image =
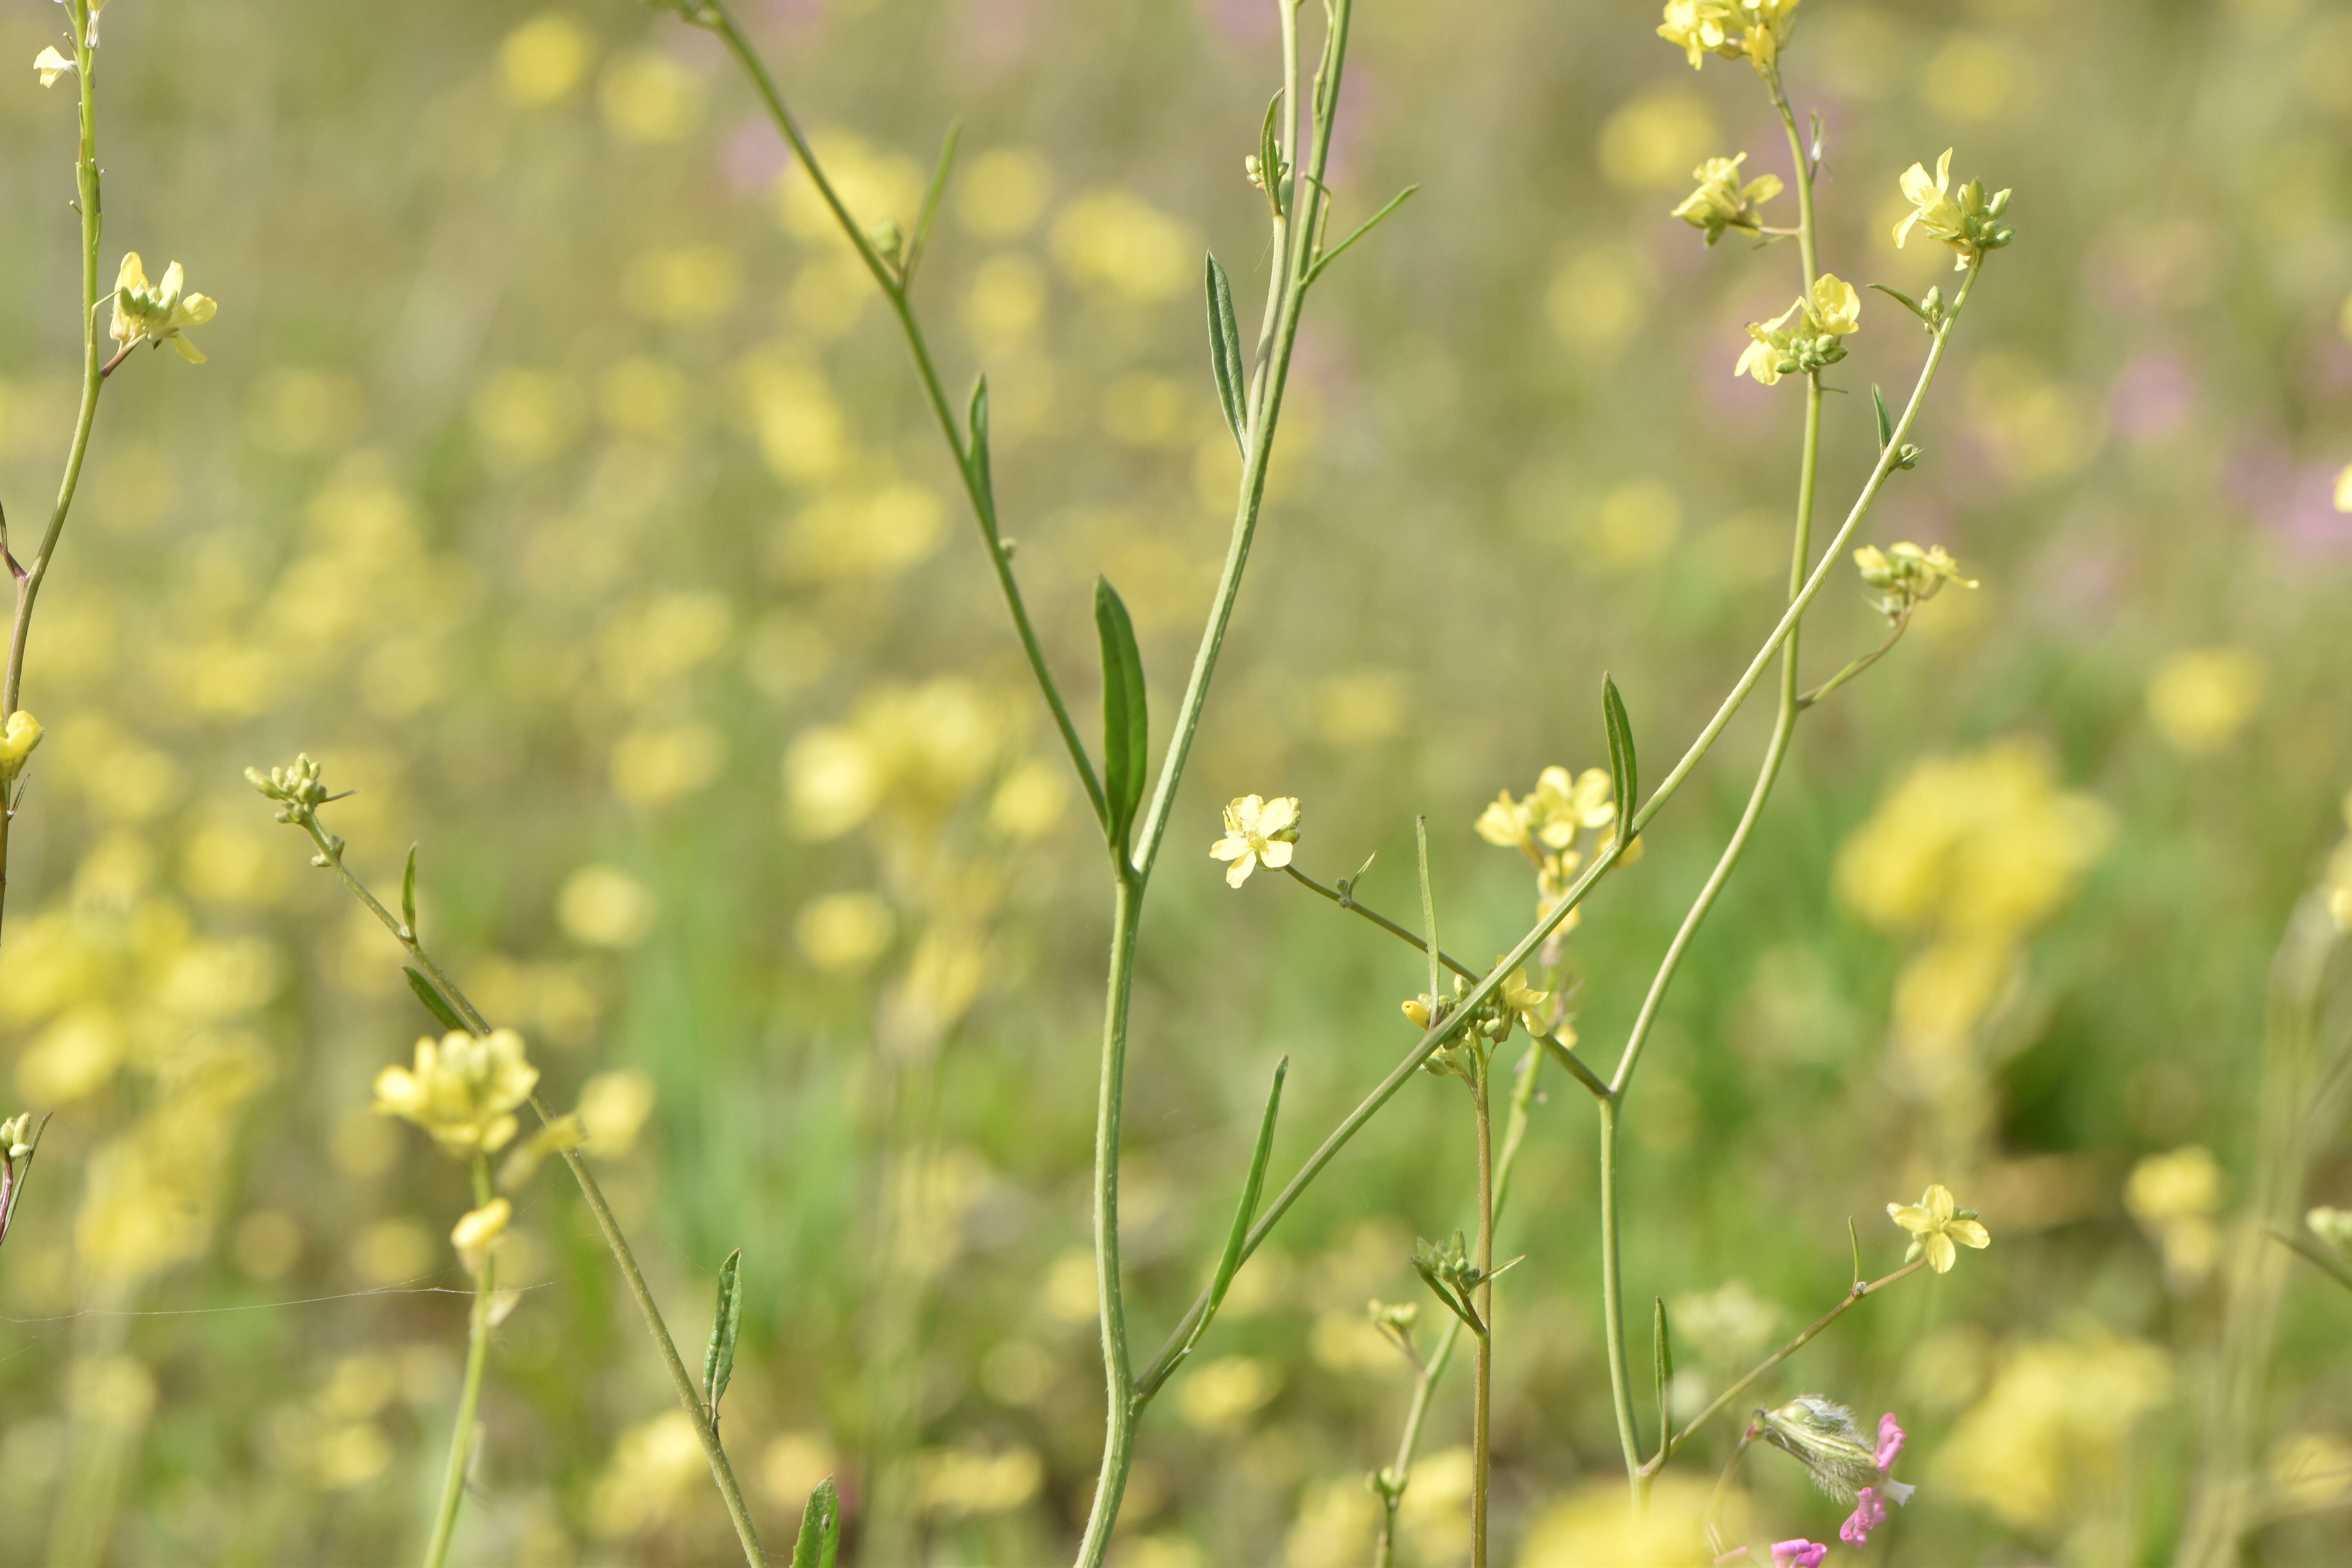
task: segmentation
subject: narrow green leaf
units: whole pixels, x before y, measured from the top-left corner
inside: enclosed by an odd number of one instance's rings
[[[1859,1284],[1863,1279],[1863,1267],[1860,1256],[1858,1236],[1853,1219],[1849,1216],[1848,1223],[1852,1258],[1853,1283]]]
[[[401,894],[402,920],[411,941],[418,940],[419,931],[415,900],[418,847],[413,844],[406,858]]]
[[[819,1483],[808,1499],[791,1559],[791,1568],[835,1568],[840,1542],[841,1507],[833,1479],[829,1477]]]
[[[1662,1299],[1654,1297],[1654,1368],[1660,1426],[1661,1451],[1671,1446],[1671,1414],[1669,1394],[1674,1373],[1667,1313]]]
[[[1307,272],[1307,280],[1311,284],[1324,269],[1395,211],[1419,189],[1418,184],[1406,187],[1335,247],[1321,254]]]
[[[1882,452],[1892,442],[1894,427],[1892,419],[1881,388],[1874,383],[1871,385],[1878,432],[1878,444]]]
[[[740,1320],[740,1263],[742,1250],[739,1247],[730,1252],[723,1262],[719,1275],[717,1301],[704,1369],[706,1401],[712,1420],[716,1422],[721,1399],[731,1378]]]
[[[1639,802],[1638,763],[1629,718],[1613,679],[1604,673],[1604,721],[1610,755],[1612,788],[1615,795],[1621,833],[1629,828]]]
[[[1256,1209],[1269,1160],[1287,1066],[1286,1055],[1277,1061],[1243,1192],[1210,1292],[1208,1314],[1213,1314],[1220,1306],[1243,1259],[1243,1247]]]
[[[1244,390],[1247,379],[1229,278],[1212,252],[1205,259],[1205,281],[1212,366],[1222,411],[1238,446],[1246,453]]]
[[[1902,291],[1885,285],[1871,283],[1868,287],[1895,300],[1925,323],[1932,325],[1928,313],[1918,301]]]
[[[415,968],[404,966],[404,971],[413,990],[423,1005],[448,1032],[470,1033],[455,1011],[432,984]]]
[[[914,234],[908,247],[901,270],[902,287],[911,288],[917,267],[930,232],[951,171],[961,136],[961,121],[950,124],[919,213]]]
[[[1259,153],[1259,170],[1264,187],[1276,218],[1284,215],[1280,176],[1282,151],[1277,133],[1277,116],[1283,99],[1283,92],[1277,91],[1269,100],[1262,127]]]
[[[1106,827],[1108,841],[1122,851],[1145,787],[1149,743],[1149,731],[1143,669],[1129,616],[1117,593],[1105,578],[1097,578],[1096,613],[1103,665],[1105,742],[1104,790],[1108,817]]]
[[[977,378],[969,403],[966,460],[971,484],[980,499],[982,510],[992,527],[994,512],[990,450],[989,394],[984,374]]]
[[[1416,1271],[1439,1300],[1475,1333],[1484,1333],[1483,1325],[1469,1303],[1455,1294],[1427,1264],[1416,1259],[1414,1265]]]

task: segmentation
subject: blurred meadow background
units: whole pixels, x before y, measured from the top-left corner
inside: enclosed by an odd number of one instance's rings
[[[903,348],[848,250],[709,37],[627,3],[121,3],[106,28],[101,130],[108,259],[181,260],[220,304],[209,364],[141,356],[102,407],[83,500],[42,604],[25,703],[49,731],[17,826],[0,989],[0,1110],[57,1110],[0,1263],[0,1563],[362,1563],[406,1555],[436,1484],[463,1345],[465,1299],[446,1237],[461,1169],[369,1105],[369,1082],[430,1026],[401,982],[398,952],[240,775],[307,749],[358,795],[329,811],[380,888],[414,841],[427,940],[491,1016],[523,1030],[556,1105],[576,1104],[681,1343],[698,1346],[719,1259],[743,1248],[745,1325],[725,1432],[772,1544],[835,1472],[866,1563],[1041,1563],[1066,1554],[1083,1521],[1102,1431],[1087,1197],[1106,910],[1084,807],[1024,668]],[[1870,540],[1942,543],[1984,584],[1927,606],[1911,637],[1803,728],[1759,839],[1685,969],[1643,1080],[1628,1159],[1628,1293],[1677,1313],[1677,1405],[1694,1410],[1844,1289],[1849,1215],[1882,1273],[1899,1258],[1886,1201],[1952,1184],[1994,1235],[1993,1249],[1866,1303],[1762,1391],[1906,1413],[1919,1500],[1880,1539],[1896,1563],[2159,1563],[2170,1560],[2209,1430],[2234,1229],[2253,1186],[2272,952],[2344,837],[2352,786],[2352,518],[2330,496],[2352,453],[2352,7],[2313,0],[1807,0],[1788,73],[1826,125],[1823,266],[1916,293],[1949,277],[1940,247],[1895,249],[1895,174],[1957,146],[1961,175],[2014,188],[2018,243],[1994,259]],[[1447,945],[1498,952],[1528,927],[1528,881],[1470,826],[1498,789],[1606,762],[1595,694],[1605,667],[1627,694],[1644,751],[1663,771],[1777,617],[1800,399],[1733,379],[1744,322],[1774,315],[1794,259],[1737,237],[1713,250],[1668,213],[1709,154],[1788,174],[1771,115],[1737,65],[1693,74],[1644,5],[1366,0],[1359,8],[1334,187],[1342,223],[1418,182],[1420,194],[1333,271],[1308,308],[1265,528],[1145,929],[1130,1059],[1128,1224],[1138,1337],[1148,1351],[1192,1296],[1223,1233],[1274,1058],[1291,1058],[1276,1159],[1286,1174],[1413,1040],[1396,1004],[1423,984],[1420,961],[1273,878],[1234,892],[1206,854],[1220,805],[1248,791],[1305,802],[1300,865],[1328,881],[1376,853],[1363,895],[1405,918],[1428,816]],[[951,384],[984,367],[994,398],[998,494],[1047,644],[1080,706],[1091,703],[1092,576],[1124,593],[1171,713],[1230,521],[1236,466],[1203,361],[1199,257],[1213,246],[1255,310],[1265,263],[1262,196],[1243,180],[1276,74],[1274,0],[772,0],[748,22],[862,216],[909,224],[941,134],[963,123],[962,162],[918,290]],[[1371,1328],[1367,1301],[1421,1298],[1410,1249],[1470,1220],[1468,1119],[1442,1084],[1416,1080],[1307,1194],[1145,1429],[1114,1563],[1351,1564],[1368,1560],[1376,1504],[1364,1476],[1391,1454],[1410,1370]],[[729,1549],[688,1426],[574,1194],[543,1179],[523,1199],[504,1279],[535,1286],[499,1331],[468,1563],[684,1563]],[[1592,1115],[1554,1069],[1498,1246],[1529,1258],[1499,1289],[1496,1528],[1502,1562],[1592,1562],[1589,1521],[1622,1508],[1599,1324]],[[77,333],[70,105],[26,69],[0,91],[0,494],[22,520],[46,505],[71,421]],[[2269,1520],[2259,1560],[2321,1563],[2352,1555],[2352,1299],[2297,1264],[2251,1452]],[[1747,713],[1650,835],[1649,855],[1599,889],[1570,946],[1586,1051],[1612,1060],[1653,965],[1745,799],[1769,702]],[[1925,341],[1881,295],[1830,398],[1822,509],[1841,517],[1873,456],[1872,381],[1907,387]],[[1462,1557],[1468,1484],[1466,1362],[1442,1392],[1404,1508],[1407,1560]],[[1882,634],[1843,573],[1805,629],[1816,681]],[[1840,1510],[1767,1458],[1748,1470],[1758,1515],[1825,1536]],[[0,13],[0,59],[52,41],[56,7],[24,0]],[[2352,1151],[2321,1139],[2305,1200],[2352,1203]],[[1723,1422],[1673,1476],[1710,1483],[1736,1433]]]

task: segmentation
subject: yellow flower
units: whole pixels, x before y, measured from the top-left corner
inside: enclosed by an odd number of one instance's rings
[[[160,344],[167,340],[188,363],[204,363],[205,356],[184,335],[184,328],[207,323],[216,312],[216,302],[203,293],[186,293],[183,266],[175,260],[167,267],[160,285],[150,285],[137,252],[127,252],[119,271],[110,331],[111,338],[127,348],[143,340]]]
[[[453,1229],[450,1238],[469,1273],[479,1276],[486,1267],[491,1249],[507,1230],[513,1211],[510,1202],[503,1196],[465,1215]]]
[[[1506,1010],[1516,1016],[1522,1026],[1533,1037],[1547,1033],[1545,1010],[1550,1000],[1551,993],[1534,990],[1528,984],[1526,969],[1522,966],[1507,975],[1496,993],[1496,999]]]
[[[1685,50],[1693,69],[1700,68],[1706,52],[1736,53],[1736,48],[1728,47],[1733,8],[1727,0],[1668,0],[1663,11],[1664,19],[1656,34]]]
[[[518,1124],[514,1111],[530,1094],[540,1075],[526,1060],[521,1037],[510,1029],[498,1029],[486,1038],[453,1031],[437,1043],[428,1037],[417,1041],[414,1070],[395,1066],[384,1068],[374,1081],[375,1110],[410,1121],[428,1131],[445,1151],[457,1157],[494,1152],[513,1139]]]
[[[2352,512],[2352,465],[2347,465],[2336,478],[2333,499],[2336,510],[2341,512]]]
[[[1811,290],[1807,312],[1810,320],[1821,331],[1838,336],[1849,335],[1858,331],[1860,301],[1857,291],[1849,284],[1828,273],[1823,273],[1817,278]]]
[[[1956,561],[1939,545],[1924,549],[1906,541],[1883,552],[1874,546],[1862,546],[1853,552],[1853,560],[1865,584],[1881,592],[1874,603],[1890,619],[1899,618],[1908,609],[1935,596],[1947,581],[1972,590],[1980,584],[1959,574]]]
[[[4,725],[0,723],[0,783],[11,782],[19,774],[26,759],[41,742],[44,732],[42,726],[31,713],[20,710],[8,715]]]
[[[74,71],[78,68],[76,61],[59,52],[55,46],[44,47],[34,62],[34,68],[39,75],[41,85],[46,88],[53,86],[60,75]]]
[[[1990,1244],[1989,1231],[1971,1214],[1956,1210],[1953,1195],[1941,1184],[1929,1185],[1917,1205],[1887,1204],[1889,1218],[1915,1237],[1906,1262],[1924,1252],[1932,1269],[1940,1274],[1951,1269],[1957,1256],[1955,1243],[1981,1250]]]
[[[1474,826],[1479,836],[1490,844],[1504,847],[1518,847],[1528,843],[1531,837],[1532,801],[1516,800],[1506,788],[1483,811]]]
[[[1914,226],[1922,226],[1930,237],[1948,241],[1959,232],[1960,212],[1948,195],[1952,149],[1947,148],[1941,155],[1932,179],[1922,163],[1916,163],[1898,178],[1903,197],[1913,204],[1915,210],[1898,222],[1892,232],[1898,248],[1903,247]]]
[[[1760,385],[1775,385],[1783,374],[1780,368],[1787,356],[1787,324],[1804,308],[1801,300],[1769,323],[1748,323],[1747,330],[1752,341],[1735,365],[1734,376],[1751,375]]]
[[[1760,74],[1772,68],[1790,29],[1790,16],[1800,0],[1667,0],[1657,34],[1685,50],[1694,69],[1699,68],[1708,51],[1728,58],[1747,58]]]
[[[1706,244],[1715,245],[1727,228],[1753,235],[1759,232],[1761,222],[1759,204],[1779,195],[1783,187],[1778,176],[1768,173],[1742,184],[1738,168],[1748,155],[1744,153],[1731,158],[1711,157],[1693,172],[1698,187],[1673,210],[1672,215],[1704,231]]]
[[[1296,797],[1277,797],[1270,801],[1252,794],[1234,800],[1224,809],[1225,837],[1215,842],[1210,852],[1214,858],[1232,862],[1225,874],[1229,886],[1237,888],[1243,885],[1258,864],[1276,870],[1289,866],[1298,830],[1299,803]]]
[[[1551,849],[1565,849],[1574,843],[1579,830],[1606,827],[1614,818],[1616,806],[1610,797],[1610,776],[1604,769],[1591,768],[1572,778],[1567,769],[1556,765],[1546,768],[1539,776],[1536,792],[1529,802],[1538,837]]]

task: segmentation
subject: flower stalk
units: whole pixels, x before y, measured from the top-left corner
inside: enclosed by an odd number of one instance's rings
[[[442,1568],[446,1563],[469,1468],[492,1328],[496,1275],[495,1257],[486,1253],[475,1273],[476,1288],[469,1310],[467,1352],[462,1385],[445,1467],[443,1486],[424,1561],[425,1568]],[[487,1210],[494,1201],[488,1155],[478,1151],[471,1159],[471,1175],[478,1210]]]

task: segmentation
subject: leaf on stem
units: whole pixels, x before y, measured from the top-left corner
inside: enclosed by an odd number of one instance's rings
[[[1849,1215],[1848,1222],[1850,1242],[1852,1252],[1852,1283],[1860,1285],[1864,1278],[1862,1261],[1860,1256],[1858,1235],[1853,1220]]]
[[[470,1033],[455,1011],[427,979],[414,967],[404,966],[404,973],[419,1001],[447,1032]]]
[[[834,1480],[827,1476],[809,1495],[791,1559],[791,1568],[835,1568],[840,1545],[841,1507]]]
[[[1880,385],[1874,383],[1871,389],[1877,426],[1879,449],[1883,452],[1893,441],[1894,425]]]
[[[1247,456],[1246,416],[1244,392],[1247,380],[1238,327],[1228,275],[1211,252],[1205,260],[1205,281],[1212,366],[1222,411],[1236,443]]]
[[[1669,1394],[1674,1373],[1668,1319],[1662,1297],[1654,1297],[1654,1371],[1660,1426],[1661,1451],[1671,1445],[1672,1434]]]
[[[717,1302],[705,1363],[704,1376],[707,1406],[712,1422],[717,1422],[719,1405],[731,1377],[740,1321],[740,1263],[742,1250],[739,1247],[728,1254],[719,1274]]]
[[[919,213],[914,234],[908,246],[900,274],[901,289],[911,289],[918,265],[932,226],[951,171],[961,136],[961,124],[959,121],[950,124]]]
[[[1282,153],[1277,132],[1277,116],[1285,95],[1279,89],[1269,100],[1262,127],[1258,156],[1258,166],[1260,178],[1277,221],[1285,216],[1281,193]]]
[[[1123,852],[1146,784],[1149,737],[1143,668],[1129,613],[1107,578],[1097,578],[1095,606],[1103,667],[1105,745],[1104,790],[1106,812],[1105,829],[1109,844]]]
[[[964,458],[971,484],[980,499],[984,516],[993,533],[994,517],[989,430],[989,395],[984,374],[976,379],[969,405]]]
[[[1269,1160],[1287,1067],[1287,1055],[1277,1061],[1243,1192],[1210,1292],[1208,1311],[1202,1319],[1202,1327],[1220,1306],[1241,1263],[1247,1233],[1255,1215]]]
[[[1871,283],[1868,287],[1892,299],[1903,306],[1931,330],[1936,324],[1927,311],[1919,302],[1902,291],[1885,285]]]
[[[401,895],[402,921],[410,940],[417,940],[418,932],[415,897],[418,847],[413,844],[407,857],[404,868]]]
[[[1620,839],[1631,829],[1633,816],[1639,801],[1638,764],[1629,718],[1614,681],[1604,672],[1604,722],[1610,756],[1612,787],[1617,804]]]
[[[1334,261],[1397,209],[1419,189],[1418,184],[1406,187],[1361,225],[1345,237],[1339,245],[1320,253],[1307,271],[1306,281],[1311,284]]]
[[[1426,839],[1426,817],[1417,816],[1415,819],[1419,879],[1423,918],[1424,951],[1427,957],[1430,986],[1430,1005],[1433,1012],[1441,999],[1440,952]]]

